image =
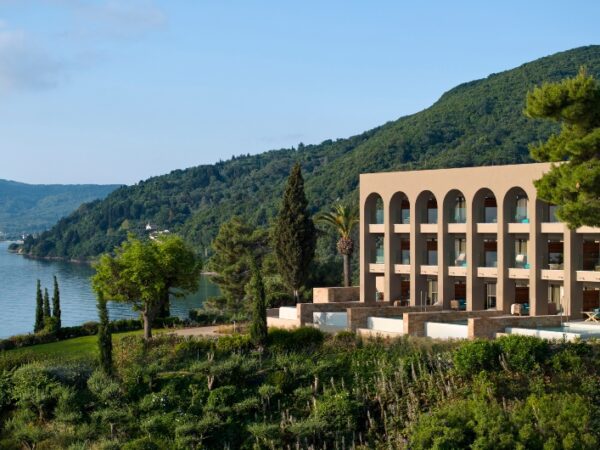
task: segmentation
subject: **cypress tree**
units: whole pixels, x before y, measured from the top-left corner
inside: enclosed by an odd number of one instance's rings
[[[268,330],[267,329],[266,300],[265,289],[264,284],[260,270],[254,262],[251,262],[251,268],[252,276],[248,288],[249,294],[252,300],[252,313],[250,329],[250,338],[253,344],[258,347],[263,347],[266,343]]]
[[[314,256],[316,243],[316,230],[307,208],[308,204],[304,190],[304,181],[302,176],[300,164],[296,163],[293,168],[287,182],[281,208],[278,215],[274,229],[274,245],[278,268],[284,280],[293,291],[295,302],[299,302],[299,290],[304,284],[307,278],[310,264]]]
[[[43,329],[44,323],[43,300],[40,281],[38,278],[36,289],[36,310],[35,319],[34,332],[36,333]]]
[[[110,328],[109,316],[108,314],[107,303],[102,292],[99,290],[97,305],[99,317],[98,334],[99,359],[100,367],[105,373],[109,375],[113,373],[112,348],[112,334]]]
[[[43,312],[44,320],[47,318],[51,317],[50,304],[49,293],[47,288],[44,288],[43,305]]]
[[[56,319],[56,325],[59,330],[61,327],[61,320],[60,297],[60,292],[59,287],[56,276],[54,276],[54,288],[52,300],[52,314]]]

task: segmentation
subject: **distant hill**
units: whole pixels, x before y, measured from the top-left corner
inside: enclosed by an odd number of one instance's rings
[[[0,232],[11,236],[27,233],[41,232],[50,228],[61,218],[71,213],[83,203],[104,198],[119,186],[113,185],[35,185],[0,179]]]
[[[527,91],[544,81],[555,81],[575,74],[583,64],[592,75],[600,76],[600,46],[587,46],[548,56],[510,70],[460,85],[446,93],[432,106],[418,113],[401,118],[347,139],[328,140],[318,145],[301,145],[296,149],[275,150],[252,156],[240,156],[227,161],[180,170],[146,180],[136,185],[116,190],[104,200],[84,205],[37,239],[26,242],[25,250],[35,255],[77,258],[92,257],[110,249],[124,238],[128,230],[138,229],[147,222],[179,232],[198,246],[208,246],[222,222],[235,214],[243,215],[259,224],[266,224],[274,214],[281,197],[284,182],[294,161],[301,162],[306,180],[306,189],[313,212],[328,207],[336,200],[356,196],[359,174],[364,172],[519,163],[529,162],[528,144],[546,138],[556,129],[553,124],[527,119],[522,112]]]

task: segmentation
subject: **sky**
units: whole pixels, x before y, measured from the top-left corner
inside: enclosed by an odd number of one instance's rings
[[[600,44],[600,4],[597,0],[545,1],[324,1],[84,0],[0,0],[0,178],[33,183],[107,183],[130,184],[177,169],[224,160],[233,156],[347,137],[428,107],[454,85],[515,67],[546,55],[584,45]]]

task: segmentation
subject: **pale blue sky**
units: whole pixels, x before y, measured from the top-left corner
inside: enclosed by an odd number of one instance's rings
[[[0,177],[35,183],[130,183],[179,168],[218,161],[236,155],[349,136],[425,108],[458,83],[480,78],[546,55],[579,46],[600,43],[600,1],[495,1],[418,1],[171,1],[0,0]]]

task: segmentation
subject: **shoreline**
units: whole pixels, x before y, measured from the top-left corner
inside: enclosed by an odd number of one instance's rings
[[[28,259],[37,260],[56,261],[67,262],[77,264],[83,264],[91,266],[98,260],[94,259],[70,259],[62,257],[41,256],[37,256],[29,254],[22,252],[22,247],[18,247],[20,248],[13,250],[8,247],[6,252],[21,256]],[[200,275],[211,277],[217,275],[217,273],[213,271],[202,271]],[[12,243],[17,241],[9,241],[5,240],[0,242],[8,242]]]

